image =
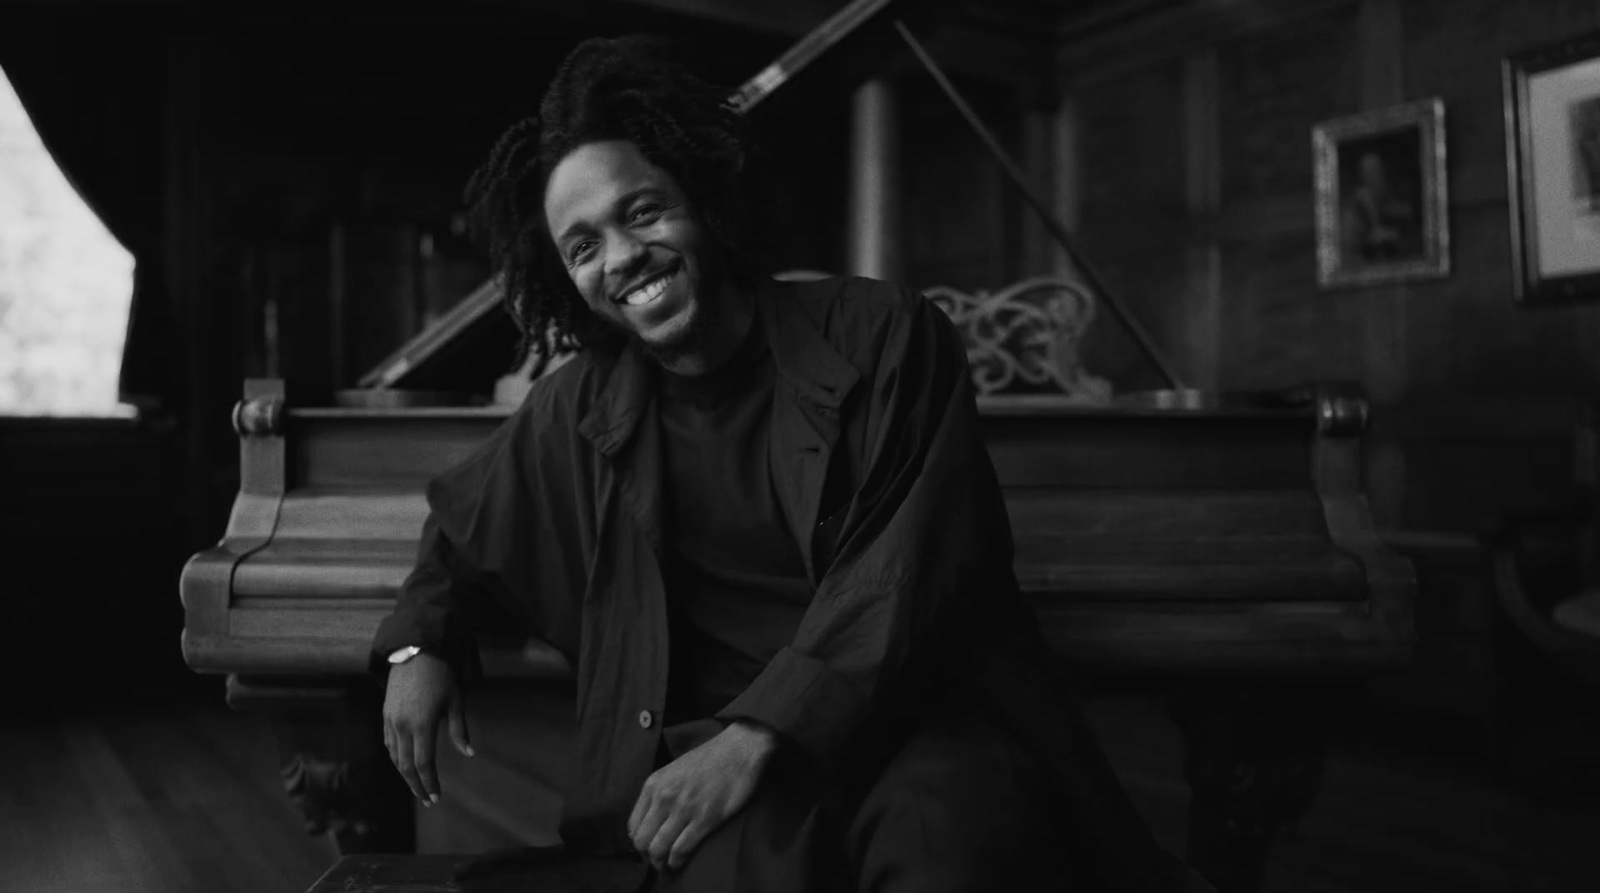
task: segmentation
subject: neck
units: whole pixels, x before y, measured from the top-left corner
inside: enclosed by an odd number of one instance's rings
[[[663,368],[676,375],[690,377],[705,375],[721,367],[734,355],[755,322],[754,296],[745,291],[730,288],[718,305],[714,319],[710,320],[691,348],[670,357],[658,357]]]

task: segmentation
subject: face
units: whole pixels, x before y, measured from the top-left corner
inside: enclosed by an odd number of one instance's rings
[[[636,338],[661,359],[690,349],[714,312],[722,276],[706,233],[693,214],[687,200],[672,175],[650,163],[631,141],[607,141],[587,144],[572,151],[552,171],[546,187],[544,206],[548,227],[565,268],[584,301],[600,317]]]

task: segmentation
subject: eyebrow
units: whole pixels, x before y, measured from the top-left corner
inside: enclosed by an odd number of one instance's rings
[[[646,185],[634,189],[622,195],[612,204],[611,209],[625,207],[644,195],[654,193],[664,193],[664,189],[657,185]],[[557,244],[564,243],[576,233],[590,231],[588,225],[582,221],[577,221],[566,228],[556,239]]]

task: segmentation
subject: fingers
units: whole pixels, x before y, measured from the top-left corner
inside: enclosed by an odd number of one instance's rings
[[[439,802],[440,790],[435,769],[434,754],[436,743],[437,725],[411,737],[411,741],[416,773],[424,793],[422,799],[430,805]]]
[[[651,864],[659,871],[665,870],[676,843],[690,822],[680,809],[669,814],[661,824],[659,829],[646,848],[646,855]]]
[[[669,815],[669,811],[656,798],[652,797],[649,807],[645,810],[629,837],[640,857],[649,858],[649,848],[661,827]]]
[[[415,767],[413,759],[412,737],[399,729],[395,731],[395,765],[415,796],[426,804],[429,802]]]
[[[693,803],[693,798],[683,798],[665,790],[653,775],[645,784],[629,818],[628,825],[630,838],[637,852],[658,871],[675,870],[684,864],[705,835],[706,824],[700,810]]]
[[[471,744],[461,699],[459,696],[451,700],[448,725],[451,739],[458,752],[465,756],[470,757],[474,756],[475,752]]]
[[[681,868],[706,836],[707,826],[703,821],[697,820],[689,823],[671,846],[667,859],[668,868],[675,871]]]
[[[638,842],[638,830],[653,801],[653,787],[650,779],[646,782],[641,791],[630,814],[627,824],[629,839],[634,841],[636,849],[642,849]]]
[[[385,744],[397,769],[414,795],[426,805],[437,804],[441,791],[435,766],[435,758],[442,718],[449,714],[453,737],[470,750],[459,698],[448,664],[425,652],[408,663],[393,669],[390,673],[383,707]]]

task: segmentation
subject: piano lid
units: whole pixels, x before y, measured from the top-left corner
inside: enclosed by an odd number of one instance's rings
[[[431,392],[437,396],[460,390],[461,382],[492,382],[509,372],[519,334],[511,317],[500,309],[501,294],[498,282],[491,278],[460,301],[452,310],[413,337],[359,378],[359,388],[382,392],[398,390]],[[728,101],[742,113],[746,113],[834,47],[893,6],[907,6],[905,0],[852,0],[737,89]],[[362,395],[357,391],[341,391],[340,401],[368,405],[385,402],[385,394]],[[922,3],[931,9],[940,4]]]
[[[1064,227],[1027,184],[1021,172],[907,26],[903,15],[910,4],[903,0],[853,0],[738,88],[729,98],[730,105],[745,114],[805,68],[875,19],[893,18],[889,23],[995,158],[1006,177],[1073,262],[1079,276],[1102,305],[1106,307],[1177,396],[1188,392],[1169,362],[1136,318],[1116,299],[1068,237]],[[493,382],[514,371],[510,366],[519,332],[507,313],[500,312],[500,288],[492,278],[359,379],[362,390],[340,392],[341,402],[369,405],[387,403],[399,388],[447,397],[464,382]],[[942,5],[924,0],[924,13]]]
[[[459,388],[461,381],[491,382],[508,372],[519,336],[516,325],[501,305],[501,291],[497,280],[491,279],[472,291],[445,314],[402,345],[359,379],[360,388],[384,390],[393,389],[449,391]]]

